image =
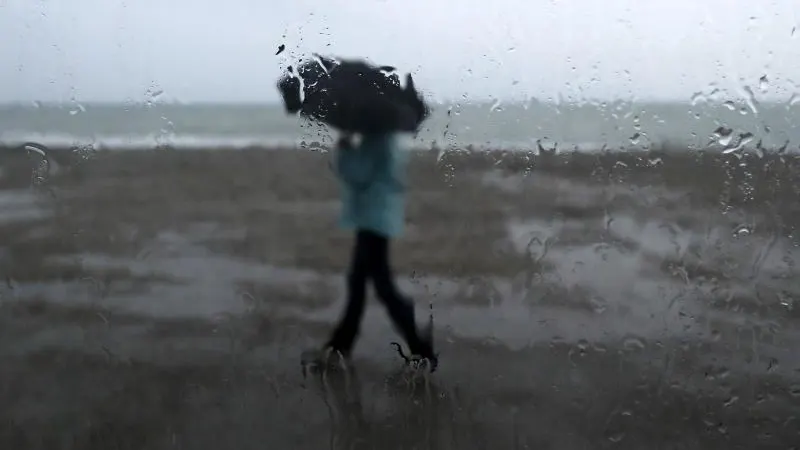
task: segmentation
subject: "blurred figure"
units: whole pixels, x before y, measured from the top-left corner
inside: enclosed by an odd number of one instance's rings
[[[416,324],[413,303],[397,290],[389,261],[390,239],[399,236],[404,229],[407,154],[399,149],[398,139],[395,133],[363,134],[357,145],[350,134],[339,139],[336,150],[336,172],[342,187],[342,202],[341,225],[355,231],[355,242],[347,282],[347,306],[340,321],[326,345],[326,350],[339,351],[344,358],[349,358],[358,334],[365,307],[367,282],[372,280],[378,297],[387,310],[394,325],[416,358],[428,359],[430,370],[434,371],[438,363],[437,357],[434,353],[431,329],[421,334]]]

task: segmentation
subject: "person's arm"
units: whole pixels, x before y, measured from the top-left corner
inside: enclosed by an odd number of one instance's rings
[[[385,145],[385,150],[383,160],[383,167],[386,172],[385,178],[390,181],[393,187],[400,191],[405,191],[407,183],[406,162],[406,155],[402,154],[396,139],[389,139]]]

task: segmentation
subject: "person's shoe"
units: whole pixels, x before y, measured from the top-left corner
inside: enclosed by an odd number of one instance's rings
[[[438,367],[438,354],[434,350],[432,338],[429,334],[427,337],[425,332],[420,337],[421,343],[421,347],[418,351],[414,353],[408,358],[407,363],[417,369],[427,368],[431,373],[436,371]]]
[[[421,341],[422,349],[418,349],[418,352],[407,355],[403,352],[402,346],[397,342],[392,342],[390,343],[395,349],[406,365],[412,369],[417,370],[427,368],[430,372],[434,372],[438,366],[438,354],[434,354],[431,347],[427,341]]]
[[[349,354],[336,349],[330,346],[326,346],[321,349],[315,349],[304,351],[301,355],[301,362],[304,374],[309,368],[313,371],[318,370],[324,370],[340,368],[345,368],[349,363]]]
[[[415,355],[412,358],[412,364],[415,364],[417,369],[428,369],[431,374],[436,371],[438,367],[438,354],[432,354],[428,356],[419,356]]]

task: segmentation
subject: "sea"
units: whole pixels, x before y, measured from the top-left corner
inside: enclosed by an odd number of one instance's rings
[[[596,101],[579,103],[530,101],[523,103],[484,102],[442,103],[433,105],[433,112],[418,134],[408,138],[416,148],[484,148],[525,150],[586,151],[676,148],[718,148],[726,152],[764,149],[791,152],[800,151],[800,101],[776,103],[694,101],[690,102]],[[0,145],[11,146],[31,141],[50,146],[87,146],[114,149],[138,149],[160,146],[177,148],[303,146],[324,146],[332,142],[335,132],[301,117],[287,115],[280,104],[122,103],[72,103],[61,104],[0,104]]]

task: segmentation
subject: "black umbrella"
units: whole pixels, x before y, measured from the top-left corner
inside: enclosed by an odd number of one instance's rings
[[[287,74],[281,77],[278,84],[287,112],[292,114],[299,113],[345,132],[373,133],[395,131],[415,133],[429,114],[429,107],[416,89],[411,74],[406,75],[406,86],[402,87],[395,69],[389,66],[375,66],[361,60],[338,60],[317,56],[300,64],[296,70],[290,67]]]

